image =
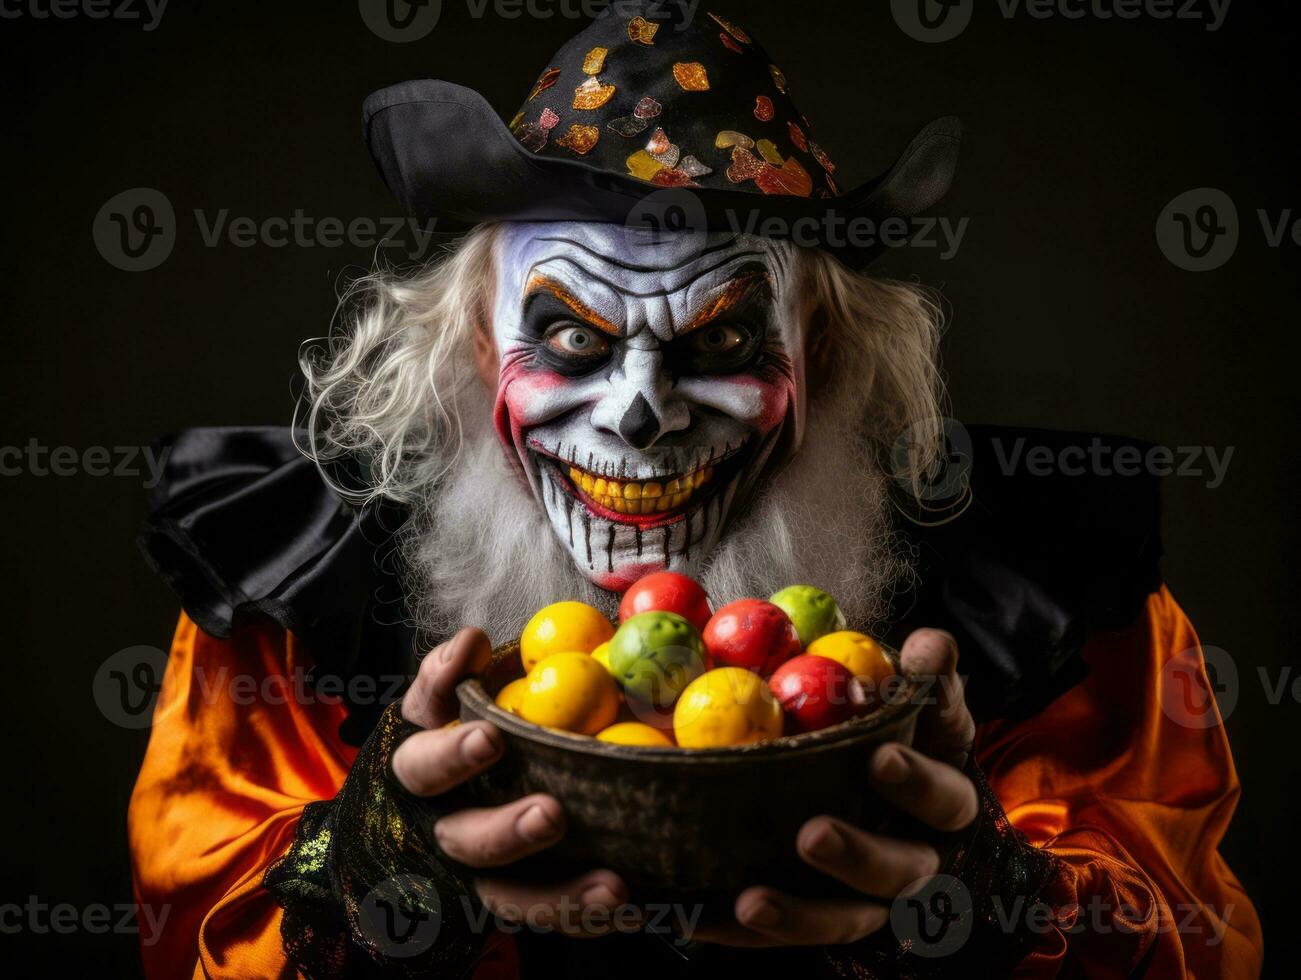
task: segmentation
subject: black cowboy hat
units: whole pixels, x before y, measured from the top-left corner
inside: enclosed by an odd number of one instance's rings
[[[446,81],[417,80],[390,87],[369,96],[363,108],[366,141],[389,189],[411,213],[453,231],[492,221],[571,220],[628,223],[645,220],[672,200],[692,228],[751,230],[769,237],[790,237],[834,251],[851,264],[865,264],[880,248],[847,238],[847,222],[878,222],[922,213],[943,198],[954,176],[961,138],[960,122],[949,116],[926,125],[887,173],[843,194],[835,182],[835,164],[814,139],[809,123],[793,104],[785,75],[744,29],[702,8],[673,0],[612,0],[611,5],[551,59],[515,119],[507,126],[478,92]]]

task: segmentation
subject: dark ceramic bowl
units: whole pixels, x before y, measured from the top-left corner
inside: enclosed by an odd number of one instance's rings
[[[567,814],[567,832],[560,844],[503,872],[510,876],[567,878],[592,868],[609,868],[622,875],[639,901],[704,902],[727,899],[751,884],[769,884],[801,895],[833,892],[826,877],[816,875],[796,855],[797,830],[812,816],[828,813],[870,830],[882,830],[887,811],[866,786],[867,763],[876,746],[891,740],[910,744],[920,703],[917,681],[908,678],[878,711],[831,728],[748,746],[699,750],[614,745],[532,724],[496,706],[493,698],[506,683],[522,675],[518,642],[499,647],[483,677],[464,680],[458,687],[462,721],[487,720],[504,732],[506,749],[503,759],[470,783],[470,794],[482,805],[499,805],[538,791],[559,798]],[[898,653],[886,650],[897,666]]]

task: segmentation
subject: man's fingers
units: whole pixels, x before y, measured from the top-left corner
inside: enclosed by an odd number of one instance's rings
[[[393,753],[391,764],[394,777],[409,792],[418,797],[433,797],[448,791],[496,761],[503,751],[502,735],[488,722],[472,722],[461,726],[421,731],[404,740]]]
[[[887,801],[936,830],[951,832],[963,829],[974,821],[978,813],[978,795],[974,784],[959,770],[945,763],[931,759],[912,749],[896,743],[887,743],[876,750],[870,763],[869,780],[875,792]]]
[[[697,927],[691,938],[730,946],[755,947],[782,945],[837,945],[855,942],[879,930],[889,919],[889,907],[864,901],[820,900],[798,898],[761,886],[748,889],[738,896],[734,908],[737,923]]]
[[[553,928],[572,936],[602,935],[616,928],[635,928],[641,917],[637,910],[627,905],[629,894],[626,884],[612,871],[602,870],[589,873],[567,882],[543,884],[502,879],[476,879],[475,887],[486,908],[494,915],[509,922],[522,923],[535,928]]]
[[[465,628],[424,657],[411,687],[403,698],[402,715],[409,722],[426,729],[438,728],[457,718],[459,713],[455,691],[456,684],[465,677],[483,671],[491,659],[492,649],[487,636],[479,629]]]
[[[864,894],[889,901],[914,882],[934,875],[939,872],[940,858],[934,848],[922,843],[891,838],[865,832],[832,817],[818,817],[806,822],[797,836],[797,848],[802,858],[812,866]]]
[[[912,633],[905,642],[900,657],[903,673],[933,680],[933,686],[928,693],[935,698],[935,703],[922,712],[918,719],[915,743],[933,756],[959,767],[964,764],[975,734],[975,724],[965,701],[964,684],[958,672],[959,653],[956,641],[950,633],[934,629],[921,629]]]
[[[553,797],[542,794],[535,794],[498,808],[475,808],[462,810],[440,818],[434,825],[435,836],[441,849],[458,862],[474,868],[488,868],[506,865],[556,843],[565,831],[565,819],[562,807]]]

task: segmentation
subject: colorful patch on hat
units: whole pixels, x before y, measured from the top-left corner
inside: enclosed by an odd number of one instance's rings
[[[736,131],[725,130],[718,133],[715,140],[715,147],[722,149],[734,147],[742,147],[748,150],[755,146],[755,141],[746,134]]]
[[[774,64],[770,64],[769,70],[773,80],[779,92],[786,95],[789,87],[788,80],[780,68]]]
[[[583,84],[576,88],[572,108],[580,110],[593,110],[603,107],[612,99],[616,91],[616,85],[602,85],[596,77],[590,77]]]
[[[810,141],[809,146],[809,151],[828,174],[834,174],[836,170],[835,165],[820,145]]]
[[[775,116],[775,109],[773,101],[768,96],[757,96],[754,112],[755,117],[760,121],[767,122],[772,120]]]
[[[758,141],[755,148],[758,150],[760,156],[767,162],[775,166],[780,167],[784,163],[784,159],[774,143],[770,140],[764,139]]]
[[[663,105],[652,97],[643,97],[634,109],[634,116],[643,119],[651,119],[657,117],[663,112]]]
[[[808,152],[809,147],[807,139],[802,129],[794,122],[789,122],[788,125],[790,134],[792,141],[798,149],[804,152]]]
[[[551,131],[560,121],[560,116],[547,106],[542,112],[539,123],[544,130]]]
[[[679,146],[671,142],[667,134],[663,128],[657,128],[646,146],[646,152],[655,160],[668,168],[676,167],[681,156],[681,151]]]
[[[730,35],[743,44],[751,44],[752,40],[746,32],[736,25],[730,22],[713,12],[709,12],[709,16]]]
[[[756,179],[768,166],[748,149],[742,146],[734,146],[732,154],[732,163],[725,174],[731,182],[739,184],[747,181]]]
[[[678,62],[673,65],[673,74],[680,87],[685,91],[694,92],[702,92],[711,89],[707,71],[704,65],[698,62]]]
[[[559,79],[561,74],[561,69],[552,67],[546,70],[539,79],[529,97],[528,101],[533,101],[541,94],[555,85]]]
[[[806,169],[792,156],[786,159],[782,167],[778,168],[767,164],[761,173],[756,176],[756,183],[765,194],[810,197],[813,190],[813,181]]]
[[[630,175],[642,180],[651,181],[657,173],[666,168],[663,164],[656,160],[645,150],[640,150],[627,158],[626,165]]]
[[[660,24],[654,24],[639,15],[633,18],[628,24],[628,34],[630,41],[649,46],[654,44],[654,39],[660,28]]]
[[[650,127],[650,120],[633,116],[617,118],[608,123],[607,128],[625,138],[631,138],[644,132]]]
[[[583,64],[582,69],[585,74],[594,76],[599,74],[604,68],[607,57],[609,53],[609,49],[604,47],[595,47],[586,54]]]
[[[666,168],[656,173],[650,180],[657,185],[669,187],[699,187],[700,185],[693,180],[690,175],[681,169],[671,168]]]
[[[525,148],[534,153],[539,153],[547,144],[551,132],[538,124],[529,122],[521,124],[516,131],[515,135],[517,139]]]
[[[557,145],[562,146],[580,155],[586,155],[596,146],[600,136],[600,130],[594,126],[573,124],[565,135],[556,140]]]
[[[711,175],[715,171],[701,162],[694,155],[688,155],[682,158],[677,168],[692,178]]]
[[[719,37],[722,43],[730,50],[739,54],[744,54],[744,49],[731,37],[725,33],[720,33]]]

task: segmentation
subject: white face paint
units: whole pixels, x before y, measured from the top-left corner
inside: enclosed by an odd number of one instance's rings
[[[774,466],[799,446],[805,410],[802,318],[793,247],[764,238],[731,235],[669,237],[657,245],[633,244],[622,226],[582,223],[507,225],[500,244],[493,328],[501,365],[495,413],[496,430],[580,570],[599,587],[619,592],[646,573],[666,569],[694,575],[735,515]]]

